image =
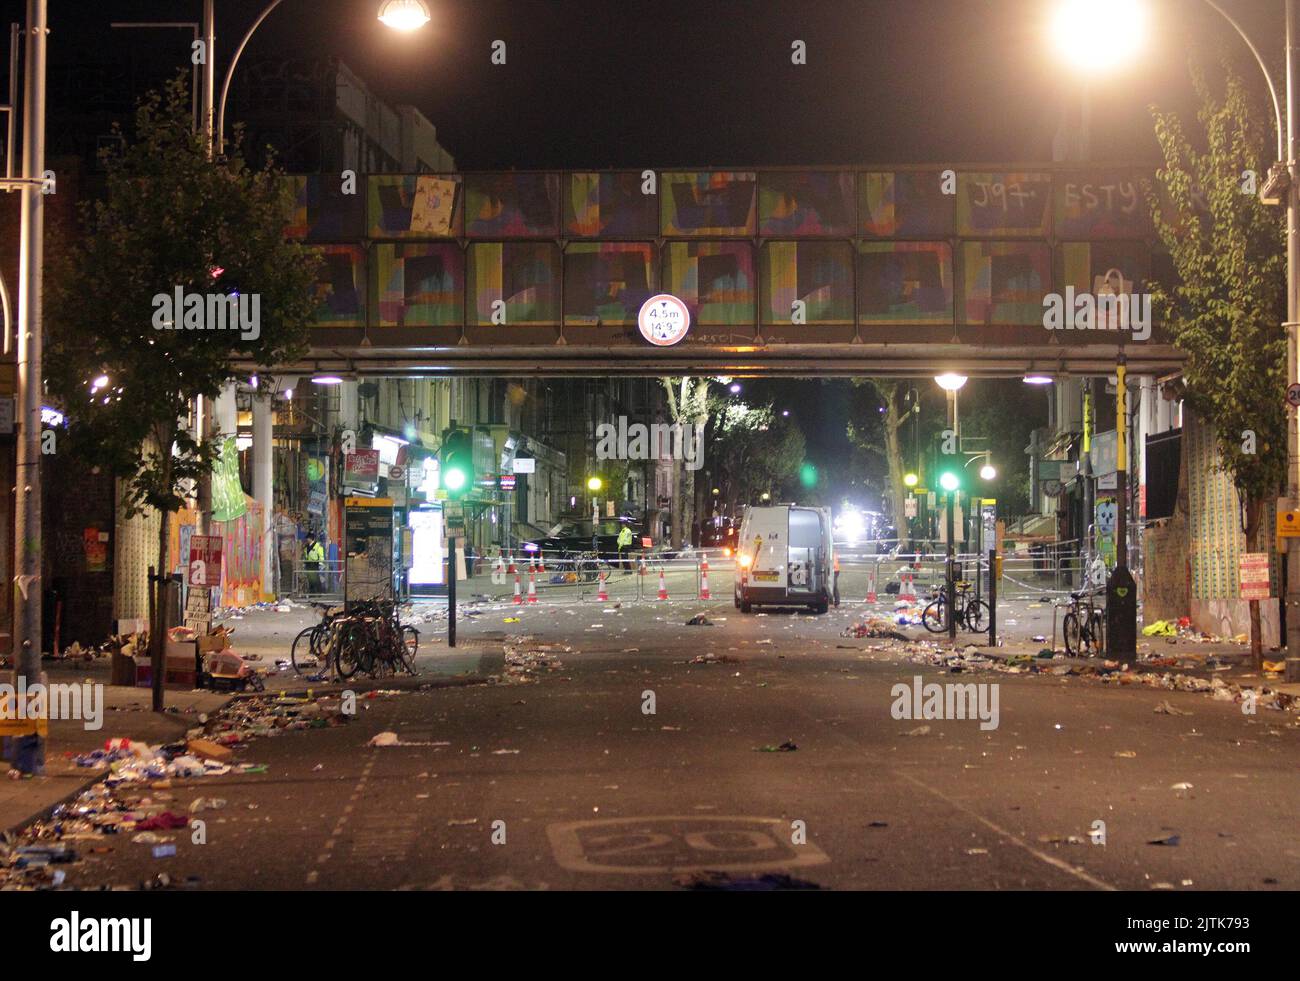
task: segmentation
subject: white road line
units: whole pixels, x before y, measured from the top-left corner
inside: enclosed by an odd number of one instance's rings
[[[1042,861],[1059,869],[1100,890],[1109,891],[1118,891],[1117,887],[1111,885],[1079,869],[1060,859],[1036,849],[1017,836],[938,790],[928,785],[909,774],[899,771],[892,771],[896,776],[900,776],[926,790],[968,816],[978,821],[1008,842],[1021,848]]]

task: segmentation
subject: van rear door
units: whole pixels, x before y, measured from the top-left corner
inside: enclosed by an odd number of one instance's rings
[[[787,584],[786,560],[788,540],[787,508],[757,508],[750,511],[747,541],[741,543],[741,547],[754,556],[749,577],[752,586],[761,589],[785,589]]]
[[[787,572],[788,590],[790,594],[816,594],[823,588],[821,553],[824,542],[822,519],[818,511],[810,508],[791,508],[789,512],[789,540],[787,560]]]

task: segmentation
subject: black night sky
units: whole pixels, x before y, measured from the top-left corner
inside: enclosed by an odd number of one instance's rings
[[[377,0],[285,0],[257,33],[246,56],[250,61],[335,55],[347,63],[386,101],[415,104],[428,116],[462,169],[787,165],[1048,160],[1060,106],[1084,91],[1080,74],[1061,63],[1046,40],[1047,0],[429,0],[434,23],[411,36],[398,35],[376,22]],[[1140,63],[1092,81],[1094,160],[1154,160],[1147,105],[1189,106],[1186,52],[1191,43],[1244,56],[1246,48],[1200,0],[1154,0],[1156,21]],[[51,71],[72,63],[174,58],[180,67],[189,54],[183,32],[109,30],[114,20],[198,20],[200,0],[49,0]],[[264,4],[259,0],[217,0],[219,70]],[[1270,51],[1280,48],[1282,5],[1268,0],[1229,0],[1229,7]],[[791,44],[806,41],[808,64],[791,64]],[[490,63],[493,41],[506,42],[507,64]],[[6,20],[22,20],[22,3],[5,0]]]

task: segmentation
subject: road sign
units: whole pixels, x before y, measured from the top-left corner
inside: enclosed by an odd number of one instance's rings
[[[203,536],[195,535],[190,538],[190,553],[188,567],[188,585],[193,586],[204,587],[221,586],[221,568],[222,540],[220,536]]]
[[[1246,553],[1239,556],[1239,574],[1240,598],[1244,600],[1268,600],[1271,594],[1270,577],[1270,556],[1266,553]]]
[[[685,303],[676,297],[669,294],[659,294],[646,300],[638,313],[638,327],[643,337],[652,344],[663,347],[676,345],[685,337],[690,327],[690,313]]]
[[[1294,408],[1300,407],[1300,383],[1294,383],[1289,385],[1286,394],[1287,403]]]
[[[406,474],[405,468],[398,465],[393,465],[389,467],[387,480],[397,482],[404,482]]]

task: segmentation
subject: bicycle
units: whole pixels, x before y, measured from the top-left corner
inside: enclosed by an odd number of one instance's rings
[[[958,626],[964,625],[967,631],[977,633],[986,631],[990,609],[987,603],[974,597],[970,592],[971,584],[963,581],[956,583],[956,615]],[[947,593],[944,589],[922,611],[922,623],[929,632],[942,633],[947,631],[949,627],[947,616]]]
[[[1093,604],[1094,592],[1070,592],[1070,607],[1063,620],[1062,629],[1067,655],[1088,657],[1103,655],[1105,650],[1105,608]]]
[[[319,622],[301,631],[295,638],[291,647],[291,663],[296,673],[303,677],[312,677],[320,673],[321,666],[330,664],[327,654],[331,625],[343,612],[342,608],[326,604],[313,602],[309,604],[320,611],[321,617]]]
[[[369,601],[356,605],[351,613],[335,620],[331,625],[328,655],[334,664],[336,673],[343,679],[349,679],[360,670],[374,678],[401,673],[416,674],[415,657],[418,651],[419,632],[414,626],[401,624],[394,603]]]

